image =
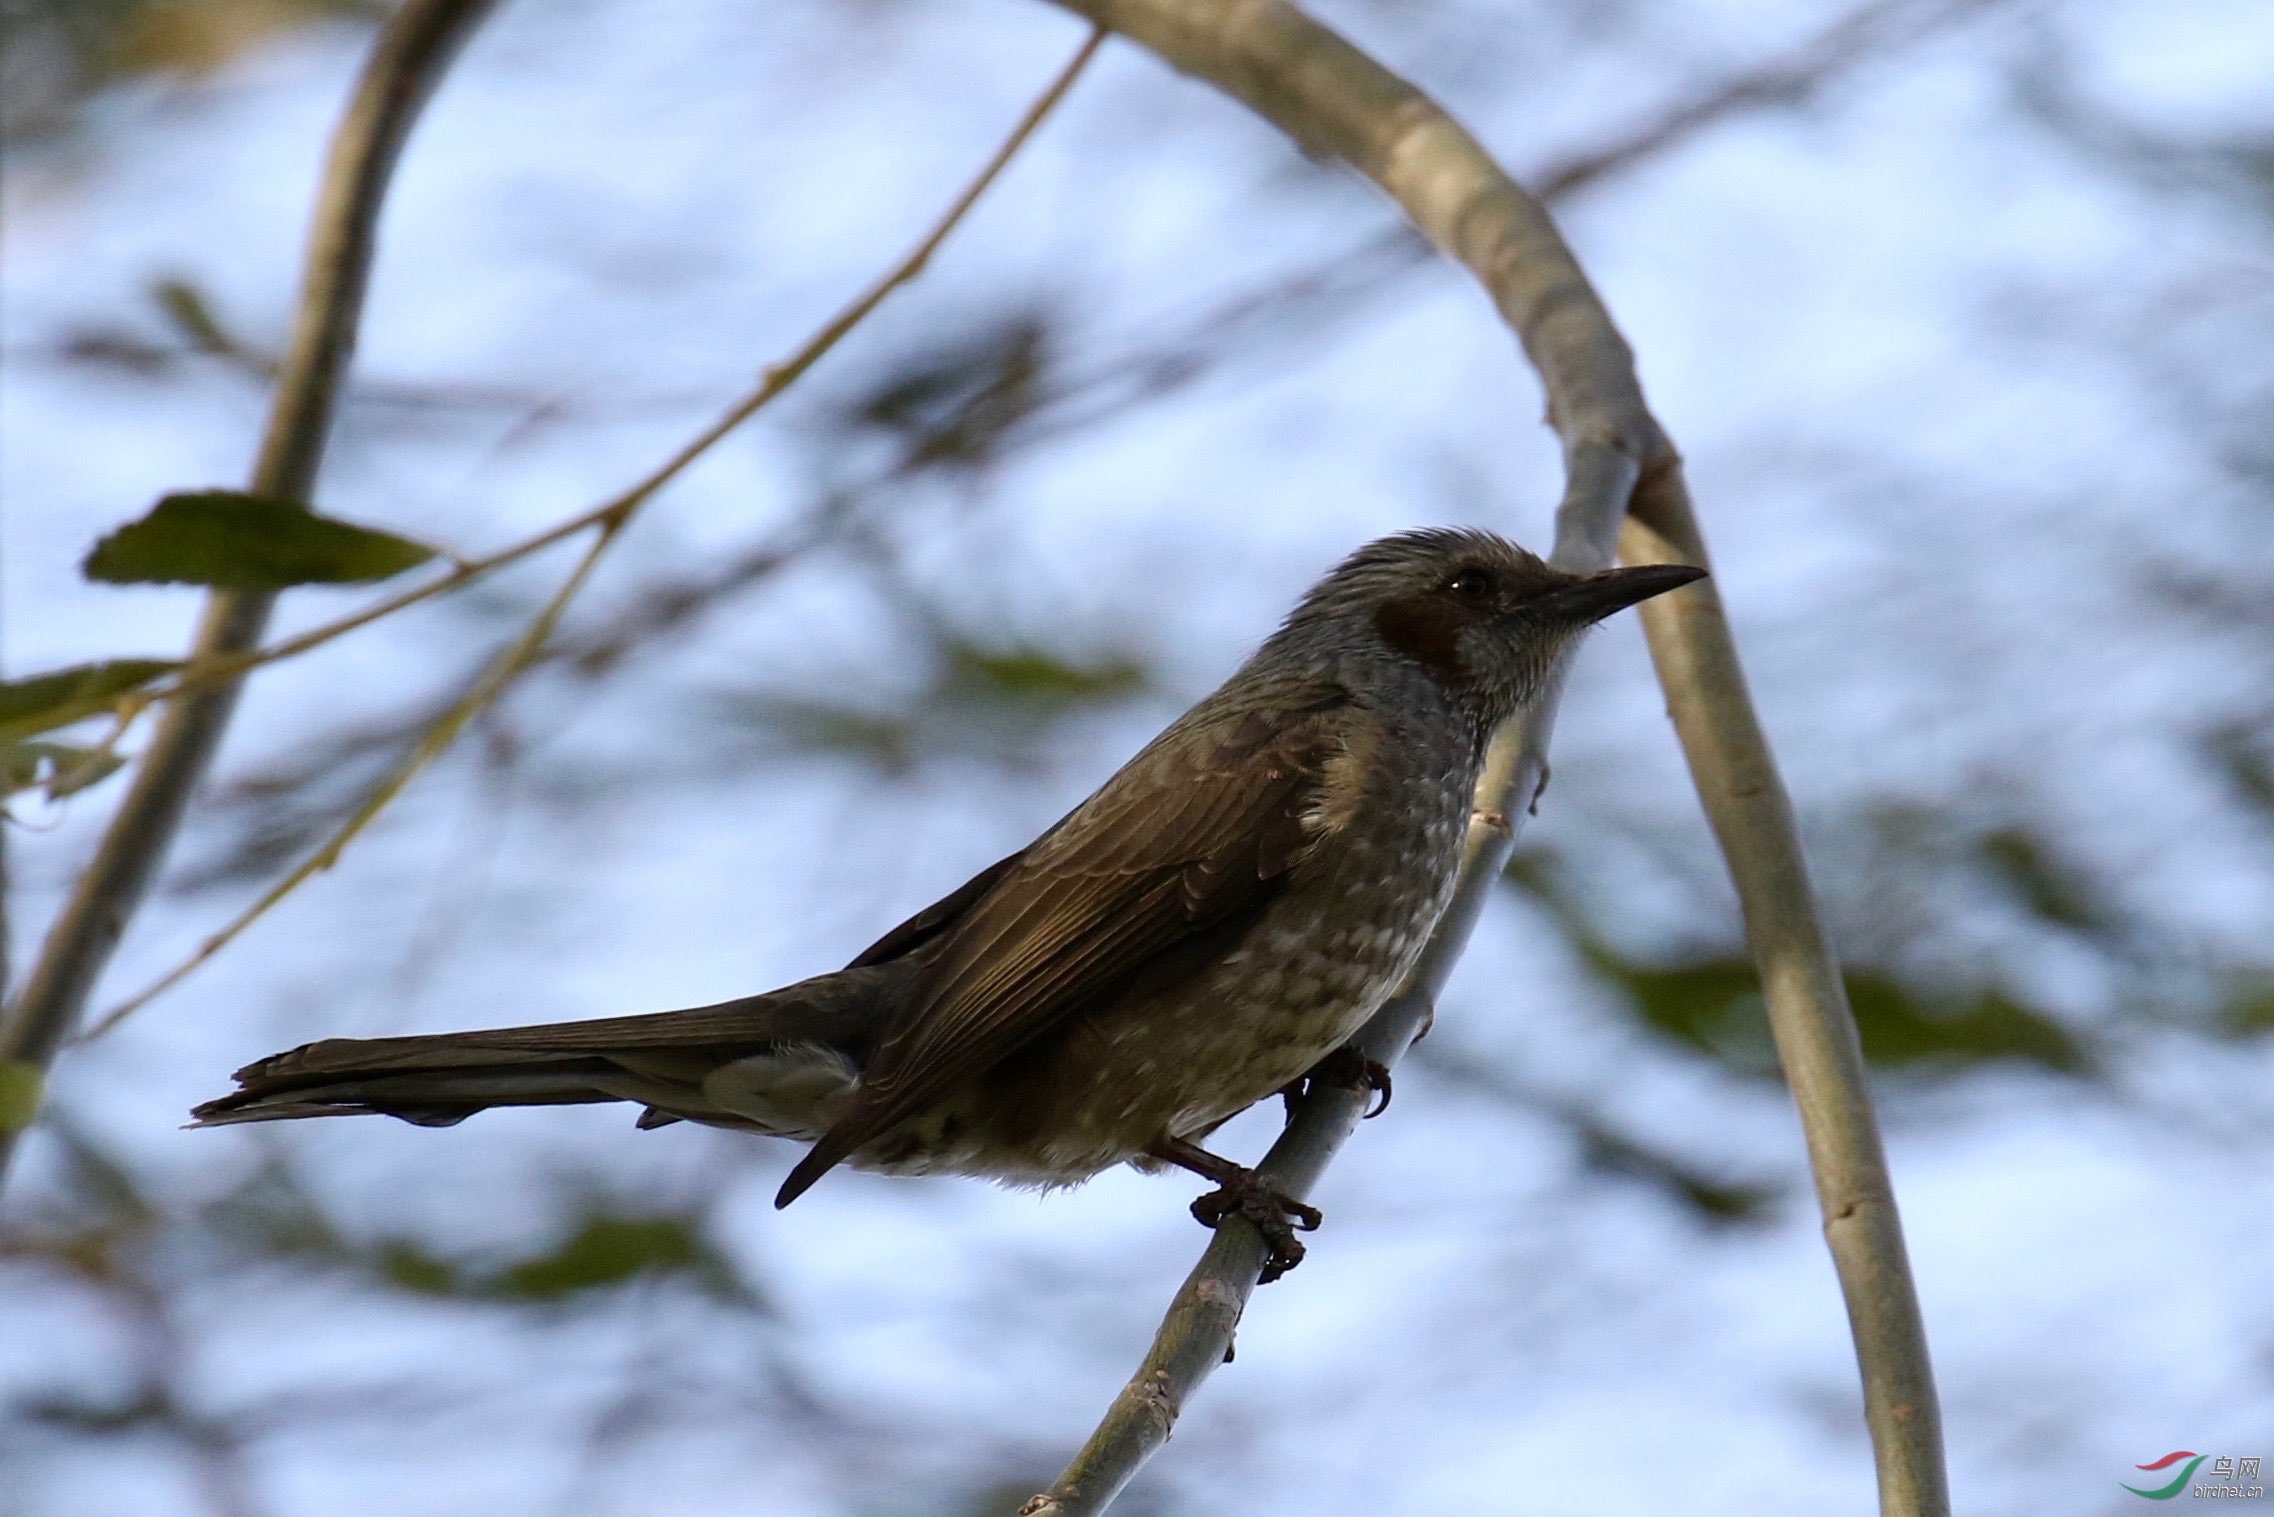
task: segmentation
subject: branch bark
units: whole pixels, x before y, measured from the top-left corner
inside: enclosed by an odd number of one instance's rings
[[[1568,570],[1606,568],[1620,544],[1635,561],[1706,562],[1676,451],[1647,408],[1627,345],[1544,210],[1498,168],[1471,136],[1419,91],[1283,0],[1055,0],[1239,100],[1317,154],[1345,161],[1385,190],[1429,240],[1477,276],[1540,374],[1567,470],[1553,559]],[[1788,801],[1759,728],[1711,582],[1645,606],[1650,643],[1693,774],[1740,894],[1781,1057],[1803,1121],[1830,1243],[1850,1312],[1878,1467],[1882,1512],[1894,1517],[1945,1517],[1948,1511],[1937,1408],[1924,1335],[1844,987],[1813,902]],[[1022,1517],[1083,1517],[1103,1510],[1169,1435],[1186,1396],[1224,1359],[1265,1257],[1259,1235],[1237,1218],[1226,1220],[1176,1296],[1140,1368],[1056,1484],[1024,1505]],[[1496,738],[1468,831],[1460,888],[1410,980],[1360,1036],[1363,1051],[1391,1065],[1425,1026],[1542,785],[1554,702],[1527,727]],[[1294,1197],[1305,1197],[1357,1123],[1364,1093],[1322,1089],[1303,1101],[1259,1170]]]
[[[255,494],[305,501],[312,493],[340,387],[355,342],[384,195],[401,148],[431,91],[493,0],[410,0],[386,22],[331,142],[310,234],[294,331],[279,377],[249,488]],[[35,1115],[46,1070],[71,1030],[179,828],[185,810],[226,729],[242,681],[232,680],[170,701],[125,797],[0,1025],[0,1183],[20,1137]],[[258,645],[275,596],[217,591],[207,600],[191,654],[192,662],[240,655]]]

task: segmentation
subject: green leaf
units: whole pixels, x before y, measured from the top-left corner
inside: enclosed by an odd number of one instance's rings
[[[2259,973],[2240,975],[2229,988],[2218,1013],[2221,1030],[2234,1037],[2256,1037],[2274,1033],[2274,976]]]
[[[1979,847],[1992,873],[2037,917],[2052,924],[2085,933],[2107,934],[2118,927],[2115,912],[2099,897],[2092,883],[2041,839],[2019,826],[2000,829],[1982,837]]]
[[[1657,1031],[1712,1057],[1740,1073],[1773,1077],[1779,1067],[1759,994],[1757,971],[1750,960],[1736,958],[1709,960],[1675,968],[1646,967],[1619,960],[1608,949],[1596,944],[1588,955],[1597,970],[1624,988],[1637,1014]]]
[[[213,312],[205,296],[196,286],[181,278],[165,278],[154,281],[149,290],[151,298],[168,320],[195,350],[212,356],[241,357],[246,351],[243,345],[228,334]]]
[[[2056,1021],[1993,989],[1966,1001],[1928,1000],[1881,970],[1851,967],[1844,977],[1866,1059],[1883,1067],[2020,1061],[2070,1075],[2089,1075],[2094,1067],[2090,1053]],[[1644,968],[1597,959],[1595,966],[1624,987],[1642,1018],[1658,1030],[1746,1074],[1773,1076],[1777,1069],[1754,965],[1743,958],[1717,959],[1675,969]]]
[[[1529,849],[1512,859],[1504,877],[1546,909],[1587,964],[1606,981],[1622,989],[1633,1012],[1652,1028],[1741,1074],[1773,1079],[1782,1077],[1753,960],[1733,952],[1669,966],[1637,962],[1597,935],[1560,887],[1554,857]],[[1993,988],[1965,999],[1919,992],[1879,967],[1850,965],[1842,974],[1866,1059],[1874,1065],[1927,1068],[2017,1061],[2082,1078],[2097,1073],[2093,1053],[2057,1020]],[[2092,921],[2092,906],[2044,856],[2021,840],[2007,840],[1993,856],[2040,914],[2052,920]]]
[[[34,789],[44,791],[50,800],[57,801],[93,785],[123,766],[125,759],[111,750],[36,740],[21,740],[0,745],[0,796],[10,796]]]
[[[2274,816],[2274,759],[2270,757],[2261,735],[2248,724],[2234,723],[2214,729],[2202,738],[2203,745],[2241,797],[2263,815]]]
[[[180,667],[176,662],[146,659],[122,659],[80,665],[15,681],[0,682],[0,741],[28,736],[93,715],[107,702]]]
[[[718,700],[719,716],[734,727],[754,729],[767,744],[801,754],[834,754],[853,757],[890,773],[903,773],[913,767],[918,746],[915,722],[909,718],[801,698],[733,694]]]
[[[38,1065],[19,1060],[0,1061],[0,1134],[14,1134],[28,1129],[38,1112],[45,1073]]]
[[[376,1260],[379,1276],[387,1283],[412,1295],[454,1296],[466,1292],[468,1287],[461,1270],[410,1242],[393,1241],[379,1248]]]
[[[544,1251],[515,1260],[491,1261],[445,1258],[412,1239],[387,1239],[362,1260],[388,1286],[412,1294],[501,1303],[548,1304],[643,1277],[668,1276],[691,1282],[715,1298],[749,1305],[751,1298],[724,1257],[701,1236],[695,1219],[670,1216],[631,1216],[601,1212],[587,1214],[572,1233]]]
[[[905,450],[902,468],[973,471],[993,463],[1018,427],[1029,420],[1046,398],[1052,331],[1047,318],[1023,311],[914,362],[855,404],[848,421],[894,433]]]
[[[88,578],[109,583],[185,583],[248,591],[278,590],[298,585],[368,583],[391,577],[434,558],[436,549],[398,536],[316,514],[296,503],[225,490],[166,495],[148,515],[109,534],[88,554],[82,569]]]
[[[1626,1175],[1655,1185],[1709,1223],[1750,1224],[1767,1220],[1771,1209],[1783,1196],[1782,1188],[1768,1184],[1752,1184],[1718,1178],[1680,1159],[1651,1148],[1596,1119],[1578,1113],[1560,1114],[1580,1137],[1588,1164],[1607,1172]]]
[[[551,1300],[579,1292],[619,1284],[640,1274],[696,1271],[711,1261],[709,1251],[688,1220],[668,1217],[641,1218],[598,1215],[590,1217],[552,1252],[511,1265],[496,1278],[493,1289],[503,1296],[528,1300]]]
[[[1076,664],[1042,651],[1020,648],[996,650],[951,640],[943,648],[948,667],[939,694],[948,699],[967,697],[1006,699],[1043,706],[1068,706],[1117,700],[1143,689],[1148,679],[1146,667],[1132,659],[1114,658],[1092,665]]]
[[[1961,1003],[1923,1001],[1891,976],[1872,969],[1851,969],[1845,976],[1867,1059],[1882,1065],[1900,1065],[1933,1061],[1976,1062],[1999,1061],[2032,1063],[2060,1073],[2087,1077],[2095,1071],[2091,1054],[2062,1024],[1994,989]]]

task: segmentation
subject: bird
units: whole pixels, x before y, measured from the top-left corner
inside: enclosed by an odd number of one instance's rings
[[[964,1174],[1037,1190],[1071,1186],[1125,1162],[1150,1173],[1181,1167],[1216,1183],[1191,1209],[1209,1226],[1237,1212],[1267,1241],[1266,1279],[1293,1268],[1321,1214],[1201,1142],[1247,1107],[1323,1080],[1389,1092],[1388,1072],[1347,1045],[1409,971],[1452,895],[1479,772],[1491,735],[1547,696],[1579,634],[1614,612],[1702,577],[1699,567],[1665,564],[1569,573],[1484,529],[1428,527],[1362,545],[1317,582],[1248,660],[1039,837],[892,929],[839,969],[760,995],[684,1010],[490,1030],[308,1043],[237,1070],[235,1091],[193,1109],[193,1127],[359,1113],[445,1127],[493,1106],[635,1103],[641,1129],[682,1121],[808,1142],[775,1198],[785,1207],[839,1164],[890,1174]]]

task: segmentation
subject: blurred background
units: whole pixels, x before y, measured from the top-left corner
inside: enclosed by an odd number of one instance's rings
[[[776,1215],[788,1147],[683,1126],[637,1134],[624,1107],[491,1114],[442,1133],[374,1120],[181,1133],[238,1063],[299,1041],[697,1005],[819,972],[1049,822],[1246,653],[1311,578],[1365,537],[1422,522],[1482,523],[1543,547],[1559,478],[1536,384],[1481,296],[1354,179],[1309,161],[1231,104],[1115,43],[925,276],[638,520],[531,675],[345,857],[185,985],[62,1061],[0,1219],[0,1511],[8,1514],[1004,1514],[1054,1473],[1128,1374],[1204,1236],[1185,1214],[1193,1184],[1121,1173],[1055,1197],[843,1174]],[[1689,0],[1333,1],[1321,15],[1439,97],[1556,207],[1688,459],[1719,574],[1851,976],[1941,1379],[1958,1506],[1971,1514],[2131,1511],[2120,1481],[2168,1451],[2274,1452],[2274,13],[2252,0]],[[1310,1262],[1256,1298],[1237,1347],[1120,1509],[1133,1514],[1870,1511],[1872,1483],[1847,1328],[1726,886],[1629,617],[1584,651],[1557,739],[1555,784],[1397,1096],[1331,1172]],[[361,354],[316,502],[328,511],[478,553],[601,500],[659,460],[925,229],[1082,35],[1044,4],[514,0],[474,39],[418,130],[389,206]],[[317,159],[381,9],[367,0],[7,0],[1,576],[7,672],[185,647],[196,594],[82,583],[86,546],[169,490],[243,482],[288,318]],[[316,844],[566,572],[555,556],[264,673],[96,1008],[142,988]],[[115,778],[9,830],[18,962],[36,943],[122,786]],[[299,590],[280,628],[337,616],[356,592]],[[1277,1125],[1259,1108],[1223,1144],[1253,1157]]]

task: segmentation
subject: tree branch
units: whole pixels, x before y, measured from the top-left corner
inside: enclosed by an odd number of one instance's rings
[[[1504,174],[1468,134],[1418,91],[1283,0],[1057,0],[1236,98],[1318,154],[1344,160],[1384,189],[1426,237],[1479,278],[1540,374],[1567,467],[1553,559],[1567,570],[1606,568],[1631,507],[1628,550],[1646,560],[1705,561],[1675,452],[1644,403],[1630,351],[1543,209]],[[1787,802],[1755,718],[1710,584],[1662,599],[1648,624],[1671,707],[1745,906],[1787,1072],[1799,1105],[1856,1338],[1885,1514],[1939,1517],[1946,1513],[1939,1426],[1924,1338],[1839,973],[1816,919]],[[1026,1517],[1076,1517],[1102,1511],[1168,1436],[1185,1398],[1224,1359],[1265,1257],[1261,1237],[1237,1218],[1227,1219],[1180,1290],[1137,1373],[1056,1484],[1021,1508]],[[1523,728],[1496,737],[1480,784],[1454,900],[1407,983],[1359,1036],[1363,1051],[1389,1065],[1423,1029],[1543,782],[1553,699]],[[1355,1127],[1364,1093],[1320,1088],[1301,1103],[1259,1171],[1291,1196],[1304,1197]]]
[[[492,0],[410,0],[386,22],[332,140],[312,224],[296,320],[249,488],[253,494],[305,501],[312,492],[341,381],[354,345],[385,190],[408,133],[459,45],[485,15]],[[22,1131],[34,1117],[46,1070],[74,1023],[180,826],[189,799],[208,766],[231,716],[240,682],[232,681],[171,702],[129,789],[0,1026],[0,1182]],[[216,592],[208,597],[191,660],[233,656],[257,645],[275,600],[272,594]]]
[[[1866,1418],[1878,1457],[1882,1513],[1942,1517],[1948,1510],[1941,1450],[1940,1414],[1925,1332],[1845,984],[1818,913],[1788,795],[1757,718],[1720,599],[1708,581],[1679,604],[1643,607],[1645,633],[1695,782],[1736,887],[1777,1053],[1802,1121],[1826,1236],[1842,1286],[1861,1367]],[[1647,477],[1621,537],[1629,562],[1705,562],[1704,546],[1678,466]]]

